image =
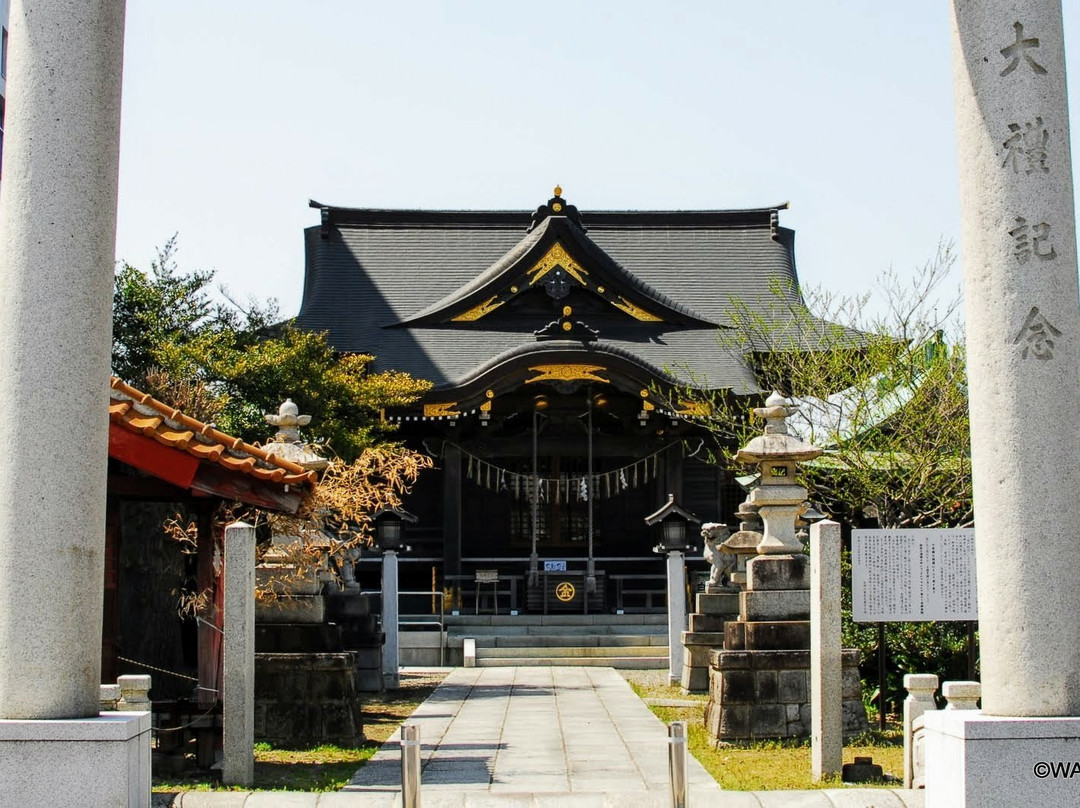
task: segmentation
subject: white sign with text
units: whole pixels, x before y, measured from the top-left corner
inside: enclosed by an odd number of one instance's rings
[[[852,609],[854,622],[949,621],[977,620],[975,541],[973,528],[941,529],[852,530]]]

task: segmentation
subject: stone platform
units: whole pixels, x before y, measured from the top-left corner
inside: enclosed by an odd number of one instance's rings
[[[1040,808],[1070,808],[1080,803],[1080,717],[1009,717],[987,716],[972,710],[940,710],[923,713],[927,808],[955,808],[959,806],[1036,805]]]
[[[151,785],[151,720],[149,712],[111,712],[93,718],[52,720],[0,720],[0,804],[14,806],[51,806],[76,805],[139,808],[146,805]],[[78,789],[77,795],[66,791],[73,787]]]
[[[723,741],[776,738],[808,738],[811,731],[810,677],[810,654],[809,650],[747,651],[713,650],[710,656],[711,680],[710,700],[706,713],[706,726],[711,737]],[[859,653],[856,648],[843,651],[842,697],[843,701],[842,725],[844,737],[851,737],[867,729],[867,720],[861,698],[861,684],[859,674]]]

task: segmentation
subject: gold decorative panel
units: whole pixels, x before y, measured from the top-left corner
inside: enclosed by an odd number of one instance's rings
[[[639,321],[648,322],[663,322],[662,318],[656,316],[626,300],[621,294],[617,299],[611,301],[612,305],[630,315]]]
[[[711,405],[707,402],[692,402],[684,400],[679,401],[680,408],[678,414],[683,415],[703,417],[708,416],[712,413]]]
[[[460,415],[460,412],[456,409],[459,403],[455,402],[449,402],[445,403],[439,403],[425,404],[423,410],[424,417],[455,417]]]
[[[495,309],[502,305],[504,301],[498,301],[497,296],[492,297],[473,308],[452,318],[452,321],[459,322],[470,322],[478,320]]]
[[[552,364],[529,367],[529,370],[541,374],[532,378],[525,380],[526,384],[542,381],[594,381],[608,383],[609,380],[597,375],[597,371],[607,371],[604,366],[580,364]]]
[[[589,273],[578,262],[573,259],[560,243],[556,241],[540,261],[528,271],[530,285],[534,285],[556,267],[561,267],[579,283],[583,286],[588,286],[585,278]]]

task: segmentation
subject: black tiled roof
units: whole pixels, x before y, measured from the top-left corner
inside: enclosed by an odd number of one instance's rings
[[[494,318],[466,324],[389,327],[463,296],[526,237],[531,213],[496,211],[393,211],[335,208],[312,204],[322,210],[322,224],[307,229],[305,295],[296,323],[302,328],[328,332],[330,342],[340,351],[374,353],[377,369],[399,369],[447,388],[463,383],[487,362],[511,350],[544,345],[531,333],[551,318],[521,315],[521,322]],[[766,317],[776,307],[776,289],[781,289],[787,305],[801,307],[794,262],[794,232],[777,225],[778,207],[738,211],[623,211],[582,213],[589,239],[609,256],[639,289],[695,319],[682,322],[642,323],[624,317],[597,324],[602,348],[626,353],[682,382],[743,393],[758,392],[741,354],[718,346],[716,325],[731,324],[732,300],[738,299]]]

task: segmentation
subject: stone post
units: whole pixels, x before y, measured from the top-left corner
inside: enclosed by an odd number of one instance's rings
[[[383,554],[382,575],[382,628],[385,635],[385,642],[383,652],[383,678],[385,687],[396,688],[399,684],[399,632],[398,628],[399,614],[398,556],[395,550],[385,550]]]
[[[1075,531],[1080,518],[1080,431],[1073,413],[1080,388],[1080,299],[1078,295],[1073,193],[1060,0],[953,0],[953,44],[961,196],[965,312],[976,532],[983,713],[998,716],[1080,716],[1080,573],[1080,546]],[[1037,536],[1035,552],[1016,552],[1017,540]]]
[[[942,694],[947,702],[945,710],[979,710],[978,702],[981,696],[981,683],[976,681],[949,681],[942,686]]]
[[[0,465],[0,719],[58,719],[97,716],[99,705],[108,424],[106,409],[111,347],[111,304],[115,240],[124,0],[15,0],[11,3],[3,175],[0,191],[0,433],[5,437]],[[35,428],[26,421],[29,413],[45,428]]]
[[[937,710],[934,695],[939,683],[939,677],[934,674],[905,674],[903,682],[908,694],[903,703],[904,763],[904,788],[913,788],[915,770],[914,727],[915,720],[928,711]]]
[[[254,779],[254,680],[255,658],[255,528],[243,522],[234,522],[225,529],[224,607],[223,696],[223,755],[222,780],[224,784],[251,786]]]
[[[815,782],[841,772],[843,760],[842,698],[841,587],[840,563],[841,543],[841,526],[837,522],[825,520],[810,526],[810,659],[812,775]]]
[[[150,711],[152,706],[149,694],[152,684],[152,677],[148,675],[122,675],[116,680],[121,694],[116,707],[117,711]]]
[[[687,628],[686,582],[684,553],[680,551],[668,551],[667,556],[668,631],[669,647],[669,683],[674,684],[682,681],[683,655],[682,634]]]

